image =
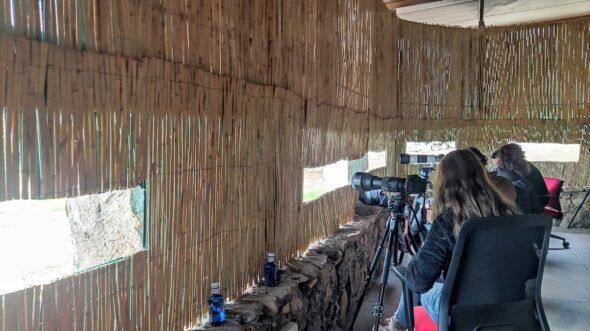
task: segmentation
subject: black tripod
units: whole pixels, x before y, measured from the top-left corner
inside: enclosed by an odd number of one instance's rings
[[[584,204],[588,198],[590,194],[590,189],[585,189],[586,193],[584,197],[578,207],[570,221],[568,225],[567,226],[568,229],[570,229],[574,223],[575,219],[579,212],[582,208]],[[564,243],[564,248],[565,246],[565,241]]]
[[[404,222],[404,208],[406,204],[406,193],[394,192],[388,201],[388,208],[390,215],[387,221],[385,232],[376,251],[363,284],[363,288],[355,314],[351,325],[354,327],[360,308],[377,267],[379,263],[384,244],[387,240],[387,246],[381,276],[381,286],[378,303],[374,304],[372,310],[372,314],[375,318],[372,331],[378,330],[379,322],[383,315],[383,303],[388,277],[392,255],[394,258],[394,267],[403,260],[403,251],[398,259],[399,236],[398,238],[399,229],[399,224]]]

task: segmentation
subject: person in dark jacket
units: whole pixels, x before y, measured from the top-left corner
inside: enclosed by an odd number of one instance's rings
[[[496,158],[494,163],[497,165],[497,175],[509,179],[515,187],[517,192],[517,204],[523,213],[530,214],[543,213],[544,208],[548,202],[548,191],[542,175],[536,167],[525,159],[525,154],[519,144],[509,143],[501,147],[495,154]]]
[[[434,321],[438,321],[438,310],[443,284],[437,280],[444,279],[449,266],[456,241],[456,237],[460,234],[461,225],[467,220],[480,217],[513,215],[518,213],[515,204],[495,189],[485,169],[474,153],[465,149],[449,152],[441,161],[438,168],[433,207],[433,214],[435,219],[423,245],[418,254],[413,257],[409,263],[406,272],[409,288],[416,293],[420,293],[420,301],[429,315]],[[408,324],[403,299],[400,304],[395,314],[395,324],[397,328],[403,327]]]
[[[529,175],[526,178],[532,183],[535,188],[537,192],[540,203],[543,208],[537,213],[542,213],[544,208],[549,202],[549,193],[543,176],[539,170],[531,163],[527,161],[529,163],[531,171]]]
[[[498,190],[512,201],[516,201],[517,195],[516,190],[511,181],[503,177],[497,175],[497,171],[493,171],[487,172],[490,179],[493,184]],[[488,158],[476,147],[468,147],[467,149],[474,153],[477,156],[484,167],[487,167],[488,162]]]
[[[498,168],[496,171],[497,176],[510,181],[515,189],[516,193],[516,204],[522,213],[527,214],[534,214],[540,207],[540,201],[534,187],[530,181],[516,172],[502,168]]]

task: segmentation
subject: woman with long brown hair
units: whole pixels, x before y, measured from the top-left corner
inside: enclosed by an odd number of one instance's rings
[[[408,286],[414,293],[420,293],[420,300],[422,305],[434,321],[438,321],[438,310],[443,283],[437,281],[444,278],[449,266],[456,241],[463,223],[470,219],[482,217],[512,215],[517,214],[518,210],[514,203],[504,195],[500,193],[490,180],[486,170],[475,154],[467,149],[452,151],[444,157],[438,166],[434,193],[433,214],[435,218],[430,231],[422,247],[417,255],[412,258],[407,267],[406,276],[408,280]],[[397,328],[404,327],[407,323],[403,302],[401,301],[395,316]]]

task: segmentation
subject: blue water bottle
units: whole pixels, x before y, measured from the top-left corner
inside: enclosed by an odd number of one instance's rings
[[[275,261],[275,254],[271,252],[268,253],[268,258],[267,262],[264,267],[264,285],[268,287],[272,287],[276,286],[277,282],[277,267],[274,261]]]
[[[209,307],[210,311],[210,325],[219,325],[224,323],[225,319],[224,298],[222,294],[221,296],[220,289],[220,284],[217,282],[211,284],[211,294],[208,300]]]

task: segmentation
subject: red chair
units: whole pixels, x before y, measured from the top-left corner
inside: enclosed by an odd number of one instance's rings
[[[565,182],[561,180],[556,178],[547,177],[543,177],[548,190],[548,195],[549,199],[547,204],[544,208],[544,214],[554,219],[561,220],[563,219],[563,215],[559,199],[561,194],[564,183]],[[554,238],[562,241],[563,248],[565,249],[569,248],[569,242],[563,237],[551,234],[551,238]]]
[[[414,326],[414,331],[438,331],[438,325],[430,318],[425,309],[421,306],[413,306],[415,328]]]

